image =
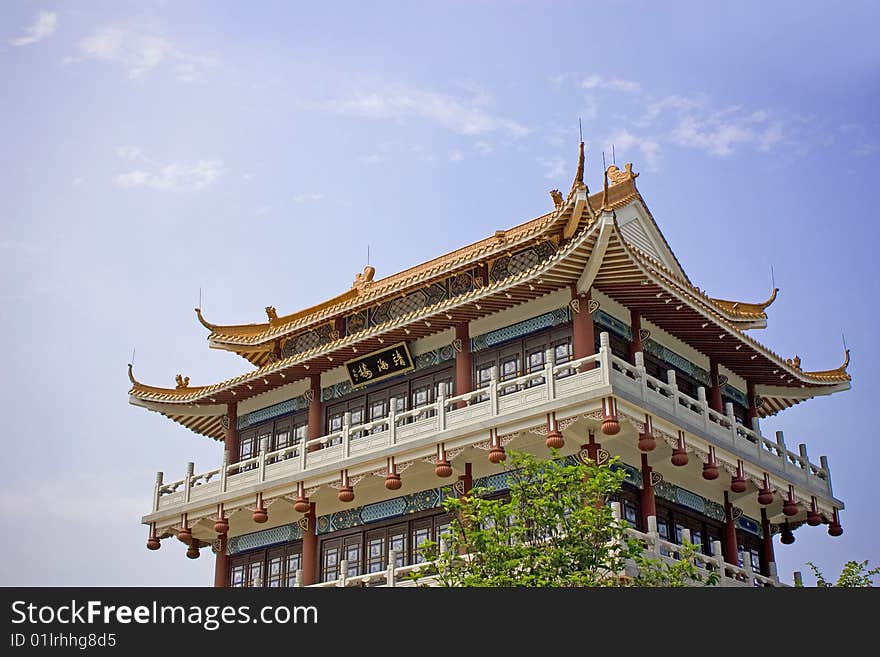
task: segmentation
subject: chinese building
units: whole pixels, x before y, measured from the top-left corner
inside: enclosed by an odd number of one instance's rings
[[[788,446],[782,433],[762,435],[758,421],[808,399],[849,389],[848,352],[842,366],[820,371],[803,370],[800,357],[780,357],[753,337],[766,325],[776,289],[761,303],[712,298],[689,280],[638,190],[632,166],[607,168],[601,192],[591,194],[583,180],[584,144],[569,193],[551,192],[553,207],[549,213],[392,276],[375,280],[372,266],[357,274],[350,289],[316,306],[284,315],[266,307],[266,322],[231,325],[213,324],[195,309],[211,347],[233,351],[248,362],[242,375],[211,385],[193,386],[180,374],[173,389],[139,383],[129,365],[131,403],[166,416],[206,440],[218,441],[216,467],[196,473],[191,464],[170,480],[158,473],[150,511],[142,519],[149,528],[148,548],[180,550],[192,559],[205,553],[215,559],[215,586],[396,585],[419,558],[418,545],[438,537],[449,521],[441,506],[445,496],[466,494],[475,484],[504,492],[506,449],[549,455],[552,445],[567,459],[621,459],[627,477],[613,507],[664,558],[675,558],[674,546],[686,538],[699,544],[704,565],[718,569],[723,585],[777,585],[773,535],[788,545],[801,525],[826,525],[830,536],[840,536],[842,502],[833,495],[828,459],[809,457],[806,445]]]

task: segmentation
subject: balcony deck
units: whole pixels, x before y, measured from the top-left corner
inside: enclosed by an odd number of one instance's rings
[[[347,587],[412,587],[419,586],[434,587],[441,586],[438,577],[431,573],[437,562],[428,562],[398,566],[396,553],[391,552],[386,570],[362,575],[346,576],[348,562],[341,560],[339,568],[340,578],[310,585],[309,588]],[[715,557],[696,552],[692,560],[705,576],[711,573],[717,574],[717,587],[784,587],[776,575],[775,564],[771,564],[771,576],[766,576],[755,572],[748,560],[741,566],[726,563],[722,556],[722,547],[720,541],[713,541],[712,551]],[[648,556],[658,562],[670,565],[680,560],[680,545],[662,538],[657,532],[656,517],[652,516],[648,518],[649,530],[645,533],[632,528],[625,528],[626,536],[641,542]],[[617,575],[632,578],[638,575],[638,566],[628,559],[625,571]],[[611,505],[616,519],[621,520],[620,504],[612,501]],[[682,540],[691,543],[691,538],[689,530],[684,529]],[[302,586],[302,570],[296,573],[296,586]]]
[[[515,379],[499,381],[495,372],[488,387],[450,398],[441,396],[432,404],[359,425],[351,425],[347,414],[341,431],[270,453],[265,442],[257,456],[237,463],[224,463],[211,471],[195,474],[190,463],[185,478],[165,484],[162,473],[157,476],[152,511],[143,517],[143,523],[157,523],[158,528],[174,526],[186,512],[191,520],[215,515],[220,503],[228,508],[250,503],[259,492],[265,501],[290,495],[300,481],[308,488],[337,482],[343,469],[353,477],[385,467],[386,459],[393,456],[398,464],[435,455],[440,442],[448,451],[485,442],[492,427],[501,435],[529,430],[545,424],[547,415],[554,412],[558,422],[580,418],[600,421],[602,399],[615,397],[621,421],[640,427],[647,413],[652,416],[655,436],[668,442],[675,440],[679,428],[687,434],[688,448],[703,455],[713,446],[720,464],[732,469],[742,459],[746,477],[757,483],[768,473],[772,488],[787,492],[792,485],[796,497],[807,505],[815,495],[821,511],[829,515],[844,504],[833,497],[828,459],[821,457],[821,466],[810,462],[803,446],[799,455],[788,450],[780,437],[772,441],[738,422],[729,403],[723,415],[709,408],[703,388],[695,399],[678,390],[673,371],[665,382],[648,375],[638,354],[635,366],[612,355],[606,334],[601,335],[599,354],[556,365],[550,351],[544,369]]]

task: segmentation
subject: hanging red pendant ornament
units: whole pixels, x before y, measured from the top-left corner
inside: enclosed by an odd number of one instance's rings
[[[548,429],[545,441],[545,444],[548,449],[554,449],[558,450],[564,448],[564,439],[561,432],[559,431],[555,416],[552,418],[548,415],[547,425]]]
[[[443,444],[441,443],[438,447],[437,460],[435,466],[435,475],[441,478],[449,478],[453,473],[453,469],[447,458],[446,452]]]
[[[742,460],[738,460],[736,472],[731,479],[730,490],[735,493],[742,493],[746,491],[747,487],[747,482],[744,475]]]
[[[620,430],[620,425],[617,414],[616,400],[612,397],[603,398],[603,416],[601,428],[602,432],[606,435],[616,435]]]
[[[718,478],[720,473],[720,470],[716,460],[714,447],[710,447],[707,461],[703,464],[702,477],[707,480],[714,480]]]
[[[307,513],[310,508],[310,503],[309,498],[305,495],[304,482],[297,482],[297,495],[294,504],[294,510],[300,513]]]
[[[397,490],[401,488],[402,484],[400,475],[397,472],[393,457],[388,459],[387,469],[385,479],[385,487],[389,490]]]
[[[353,488],[350,484],[347,470],[342,470],[341,483],[337,496],[338,500],[344,503],[348,503],[354,500],[355,495]]]
[[[688,464],[689,458],[686,448],[686,444],[684,434],[681,430],[678,433],[678,441],[672,453],[671,462],[674,466],[680,467]]]
[[[656,446],[656,440],[653,433],[653,424],[652,417],[646,413],[644,430],[641,434],[639,432],[638,445],[639,450],[643,452],[649,452],[654,450]]]

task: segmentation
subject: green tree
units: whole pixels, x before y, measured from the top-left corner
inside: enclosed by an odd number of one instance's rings
[[[639,571],[633,581],[634,586],[653,587],[684,587],[702,585],[716,585],[720,579],[717,572],[710,572],[698,567],[695,558],[700,546],[684,540],[678,551],[678,559],[674,561],[664,561],[650,557],[640,548],[636,553],[633,559]]]
[[[615,517],[606,500],[619,489],[626,474],[616,457],[601,465],[591,461],[574,463],[559,458],[541,459],[527,453],[509,452],[508,499],[487,497],[492,491],[474,488],[467,496],[446,498],[443,506],[454,518],[443,540],[443,549],[431,542],[422,547],[423,558],[435,562],[417,575],[434,574],[442,586],[524,586],[547,587],[614,586],[683,586],[712,580],[711,576],[700,571],[690,559],[693,555],[694,546],[681,546],[683,561],[671,565],[644,555],[644,544],[627,538],[625,522]],[[638,565],[640,574],[634,578],[625,576],[627,561]]]
[[[873,577],[880,575],[880,566],[868,569],[869,561],[867,560],[860,562],[854,560],[850,560],[844,564],[840,575],[835,583],[828,582],[817,566],[812,562],[806,562],[813,572],[817,581],[816,587],[874,587]]]

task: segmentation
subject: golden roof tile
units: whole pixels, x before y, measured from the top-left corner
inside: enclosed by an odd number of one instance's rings
[[[765,311],[775,300],[779,291],[779,288],[774,288],[770,296],[766,301],[759,303],[751,303],[727,300],[716,298],[710,298],[712,302],[732,316],[739,316],[744,318],[765,319],[767,318]]]
[[[844,362],[840,367],[829,370],[804,372],[805,374],[815,379],[833,382],[851,381],[851,377],[846,371],[850,362],[850,350],[846,348]]]
[[[363,285],[356,279],[355,285],[351,290],[312,307],[278,318],[270,322],[241,325],[219,325],[206,323],[199,309],[196,310],[200,322],[211,330],[209,340],[218,347],[227,347],[236,352],[236,346],[262,344],[304,329],[317,322],[380,301],[382,297],[404,293],[410,288],[430,283],[434,279],[450,275],[457,270],[552,233],[552,228],[560,218],[564,218],[568,207],[564,206],[504,231],[497,231],[494,235],[388,277]],[[631,177],[627,180],[612,186],[607,193],[606,204],[609,209],[619,208],[640,197]],[[596,194],[589,198],[596,202],[602,195]]]

